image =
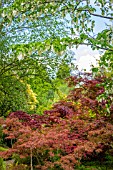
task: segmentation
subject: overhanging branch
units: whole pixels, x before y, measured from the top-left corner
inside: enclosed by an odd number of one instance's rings
[[[96,14],[89,11],[91,10],[85,9],[81,10],[83,9],[75,9],[78,11],[82,11],[80,12],[85,11],[90,13],[88,14],[98,17],[105,18],[111,20],[113,20],[113,17],[100,15],[101,14]]]
[[[96,48],[104,50],[112,51],[113,53],[113,49],[112,49],[105,47],[101,47],[97,45],[95,45]],[[94,44],[88,43],[80,43],[80,45],[84,45],[91,46]]]
[[[111,20],[113,20],[113,17],[105,16],[93,13],[92,14],[89,10],[88,12],[92,15],[98,17],[105,18]]]

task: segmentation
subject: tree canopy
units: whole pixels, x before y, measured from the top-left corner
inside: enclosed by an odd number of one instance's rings
[[[77,1],[71,0],[72,1],[64,0],[51,1],[45,0],[36,0],[32,1],[22,0],[17,0],[13,1],[1,1],[1,29],[3,33],[12,46],[12,50],[17,50],[17,53],[22,52],[31,52],[36,49],[40,55],[40,51],[44,51],[51,48],[56,52],[64,50],[69,44],[74,44],[72,45],[87,43],[85,44],[89,44],[95,48],[99,48],[111,50],[112,47],[109,42],[108,36],[112,34],[112,28],[106,29],[99,33],[95,36],[93,36],[94,31],[95,21],[92,16],[104,18],[109,20],[113,20],[112,11],[112,1],[100,0],[93,1],[85,0],[84,1],[78,0]],[[99,5],[99,12],[96,12],[98,8]],[[103,38],[104,42],[101,42]],[[87,40],[87,42],[84,41]]]
[[[94,51],[94,49],[100,49],[108,52],[107,57],[107,61],[102,59],[104,66],[108,60],[112,64],[112,58],[113,48],[112,39],[113,31],[112,26],[108,26],[102,31],[95,34],[95,18],[100,17],[101,19],[105,19],[109,21],[113,21],[113,1],[99,0],[89,1],[91,0],[55,0],[57,1],[49,0],[35,0],[31,1],[25,0],[2,0],[0,3],[0,52],[1,54],[0,59],[0,63],[1,81],[0,88],[2,96],[5,96],[10,89],[11,94],[17,95],[13,92],[18,89],[16,88],[11,92],[10,87],[10,80],[15,85],[15,78],[22,80],[27,83],[29,76],[37,75],[46,81],[50,81],[51,77],[59,67],[59,63],[63,58],[70,60],[69,54],[67,57],[64,57],[68,48],[75,46],[76,47],[81,44],[90,45]],[[45,72],[43,75],[43,70],[47,70]],[[113,69],[112,65],[110,69]],[[44,76],[46,72],[47,76]],[[5,85],[2,83],[5,82]],[[7,91],[5,94],[4,91]]]

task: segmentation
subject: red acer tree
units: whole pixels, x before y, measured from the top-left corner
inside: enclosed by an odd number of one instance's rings
[[[97,84],[102,84],[105,78],[99,78],[94,79],[83,78],[71,77],[67,80],[71,86],[73,83],[75,87],[75,85],[79,84],[79,87],[76,86],[70,93],[65,100],[60,101],[54,105],[52,109],[44,112],[43,116],[35,115],[29,115],[25,112],[19,111],[11,113],[5,120],[0,121],[3,128],[3,132],[6,136],[6,139],[10,141],[12,147],[10,147],[8,151],[0,152],[0,156],[6,159],[10,157],[14,154],[18,154],[22,158],[29,158],[31,170],[35,167],[35,168],[44,170],[57,168],[61,169],[70,170],[70,169],[74,170],[75,165],[80,164],[83,160],[87,160],[98,159],[101,161],[103,160],[106,154],[113,155],[113,136],[112,134],[113,130],[113,126],[111,117],[106,114],[105,104],[107,103],[107,100],[105,101],[98,102],[97,97],[104,92],[104,88]],[[112,115],[112,109],[111,112]]]

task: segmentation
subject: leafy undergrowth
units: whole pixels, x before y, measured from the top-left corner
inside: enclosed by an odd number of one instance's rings
[[[99,163],[107,162],[106,155],[109,162],[112,158],[113,152],[113,138],[112,109],[112,102],[111,98],[105,100],[100,102],[97,101],[97,97],[104,92],[104,88],[98,85],[105,81],[104,78],[98,78],[94,80],[83,78],[71,77],[68,79],[69,85],[77,85],[79,82],[79,87],[76,86],[74,90],[71,91],[68,97],[64,100],[59,102],[54,105],[52,110],[45,111],[43,115],[41,116],[35,114],[31,115],[21,111],[14,112],[9,115],[5,120],[1,117],[0,122],[4,138],[4,142],[9,146],[8,150],[0,152],[0,156],[6,160],[10,158],[15,159],[15,166],[11,169],[17,168],[15,169],[19,170],[18,166],[22,166],[27,165],[26,169],[37,170],[39,169],[44,170],[57,170],[55,169],[64,170],[85,169],[91,168],[93,169],[100,169],[96,167],[98,165],[96,161],[101,162]],[[110,106],[109,115],[106,110],[106,105],[108,101]],[[93,162],[95,159],[95,164],[93,165],[87,164]],[[87,165],[84,165],[86,161]],[[99,167],[102,169],[102,166]]]

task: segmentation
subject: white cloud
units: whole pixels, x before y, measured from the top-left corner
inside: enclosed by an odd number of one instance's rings
[[[96,66],[98,64],[99,56],[100,56],[98,51],[97,50],[93,51],[91,48],[84,45],[82,45],[77,49],[73,49],[75,48],[71,49],[75,52],[76,61],[75,64],[78,65],[78,68],[80,71],[86,69],[86,71],[90,71],[91,67],[91,65]]]

